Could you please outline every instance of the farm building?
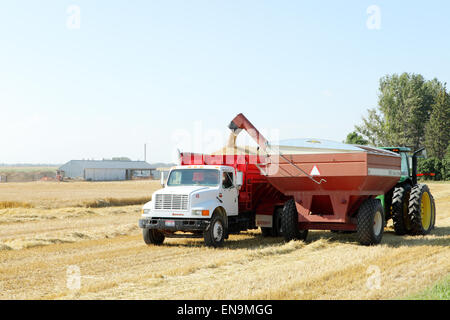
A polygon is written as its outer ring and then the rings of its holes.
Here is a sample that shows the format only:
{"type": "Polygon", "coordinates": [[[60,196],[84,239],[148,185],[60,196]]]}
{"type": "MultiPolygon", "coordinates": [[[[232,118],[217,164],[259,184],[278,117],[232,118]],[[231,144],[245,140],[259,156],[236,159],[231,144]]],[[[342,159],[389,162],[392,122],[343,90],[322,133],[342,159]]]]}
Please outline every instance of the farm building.
{"type": "Polygon", "coordinates": [[[89,181],[111,181],[130,180],[134,178],[153,178],[153,172],[156,168],[144,161],[126,161],[104,160],[72,160],[58,168],[58,174],[64,178],[77,179],[83,179],[89,181]]]}

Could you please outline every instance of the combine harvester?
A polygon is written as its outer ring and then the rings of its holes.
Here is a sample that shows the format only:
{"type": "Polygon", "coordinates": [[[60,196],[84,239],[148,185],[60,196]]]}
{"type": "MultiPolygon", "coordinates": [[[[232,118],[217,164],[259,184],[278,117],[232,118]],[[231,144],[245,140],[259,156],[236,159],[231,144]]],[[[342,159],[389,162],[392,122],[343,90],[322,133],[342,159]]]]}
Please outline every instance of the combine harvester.
{"type": "Polygon", "coordinates": [[[397,152],[363,146],[356,146],[321,140],[288,140],[272,145],[266,140],[244,115],[240,114],[228,125],[235,137],[244,129],[252,137],[259,147],[257,154],[230,154],[224,153],[211,155],[180,153],[180,165],[171,169],[167,181],[167,186],[153,194],[152,200],[144,206],[140,226],[143,230],[144,241],[148,244],[162,244],[166,237],[203,237],[208,246],[220,246],[229,234],[260,227],[264,236],[282,236],[288,241],[294,239],[305,240],[309,229],[356,232],[359,243],[366,245],[380,244],[387,218],[395,217],[394,221],[402,220],[403,226],[408,224],[414,234],[426,234],[432,229],[435,213],[433,199],[427,187],[423,185],[412,186],[399,197],[399,190],[407,179],[402,179],[402,157],[397,152]],[[410,194],[415,197],[410,202],[406,196],[410,194]],[[409,211],[405,214],[405,204],[409,211]]]}

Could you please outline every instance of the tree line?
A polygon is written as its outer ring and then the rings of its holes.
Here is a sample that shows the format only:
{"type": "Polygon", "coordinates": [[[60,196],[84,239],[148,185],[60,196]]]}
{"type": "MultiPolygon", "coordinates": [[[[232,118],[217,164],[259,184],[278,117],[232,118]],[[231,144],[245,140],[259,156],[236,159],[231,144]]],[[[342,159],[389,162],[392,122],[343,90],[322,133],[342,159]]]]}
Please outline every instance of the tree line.
{"type": "Polygon", "coordinates": [[[362,118],[362,123],[355,126],[355,130],[348,134],[346,143],[377,146],[410,147],[413,151],[425,146],[428,158],[419,160],[418,167],[419,172],[426,173],[435,173],[435,180],[450,180],[450,93],[447,89],[446,84],[437,79],[427,80],[420,74],[405,73],[384,76],[379,80],[378,107],[368,109],[366,116],[362,118]]]}

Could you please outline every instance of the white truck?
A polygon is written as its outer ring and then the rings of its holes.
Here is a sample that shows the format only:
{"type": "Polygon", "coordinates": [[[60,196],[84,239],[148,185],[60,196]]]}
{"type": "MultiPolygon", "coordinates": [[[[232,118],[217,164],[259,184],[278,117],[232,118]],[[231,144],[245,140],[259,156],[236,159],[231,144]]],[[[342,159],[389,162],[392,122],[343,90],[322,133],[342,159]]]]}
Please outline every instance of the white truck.
{"type": "Polygon", "coordinates": [[[145,204],[142,210],[142,217],[139,221],[139,225],[143,230],[143,237],[146,244],[162,244],[166,236],[171,237],[190,237],[194,238],[203,237],[206,245],[216,247],[221,245],[231,231],[241,231],[252,227],[256,228],[251,215],[239,215],[238,201],[239,195],[239,189],[242,184],[242,173],[229,166],[202,165],[188,166],[176,166],[170,170],[166,184],[162,174],[162,182],[163,188],[153,193],[151,201],[145,204]]]}

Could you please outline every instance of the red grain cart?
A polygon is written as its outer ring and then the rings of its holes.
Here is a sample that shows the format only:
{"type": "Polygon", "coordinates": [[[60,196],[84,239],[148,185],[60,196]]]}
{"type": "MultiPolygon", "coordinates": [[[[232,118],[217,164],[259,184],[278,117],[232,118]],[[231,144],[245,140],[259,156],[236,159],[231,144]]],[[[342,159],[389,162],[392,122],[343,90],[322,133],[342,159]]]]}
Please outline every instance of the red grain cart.
{"type": "MultiPolygon", "coordinates": [[[[257,176],[264,188],[277,190],[273,192],[278,201],[286,200],[279,215],[281,231],[286,240],[297,239],[305,239],[309,229],[356,231],[360,243],[367,245],[380,243],[385,225],[384,208],[376,196],[386,194],[394,188],[400,177],[401,159],[399,155],[390,151],[367,147],[360,147],[338,144],[329,144],[324,146],[323,140],[288,141],[275,146],[271,145],[243,115],[239,114],[228,126],[236,135],[244,129],[254,139],[266,156],[257,158],[257,162],[252,168],[252,175],[257,176]],[[255,170],[260,170],[258,175],[255,170]]],[[[252,203],[264,202],[271,203],[270,194],[264,194],[264,199],[254,193],[250,195],[252,203]]],[[[259,213],[270,215],[269,211],[259,213]]],[[[245,171],[245,166],[237,169],[245,171]]],[[[239,195],[244,199],[249,195],[239,195]]],[[[258,219],[267,221],[271,219],[258,219]]]]}

